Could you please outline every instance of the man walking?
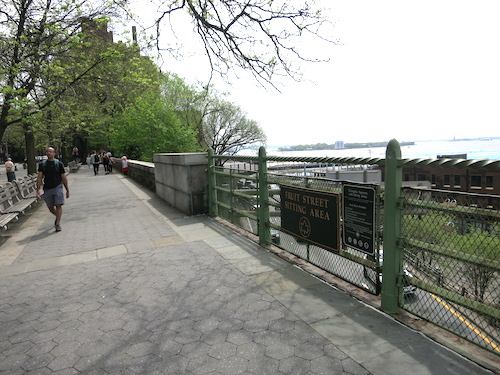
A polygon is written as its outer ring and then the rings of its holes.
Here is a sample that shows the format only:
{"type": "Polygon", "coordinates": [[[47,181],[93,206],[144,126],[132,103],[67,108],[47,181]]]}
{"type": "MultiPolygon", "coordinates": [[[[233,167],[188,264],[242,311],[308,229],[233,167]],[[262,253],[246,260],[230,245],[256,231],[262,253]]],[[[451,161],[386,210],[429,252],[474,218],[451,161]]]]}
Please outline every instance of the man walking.
{"type": "Polygon", "coordinates": [[[91,164],[93,165],[94,175],[97,176],[99,172],[99,167],[100,159],[98,154],[94,149],[90,157],[91,159],[91,164]]]}
{"type": "Polygon", "coordinates": [[[46,151],[47,157],[48,159],[40,163],[38,169],[36,197],[40,197],[40,188],[43,180],[44,199],[50,212],[56,216],[55,223],[54,223],[56,232],[62,231],[60,225],[62,213],[62,206],[64,203],[64,196],[62,186],[64,185],[66,192],[66,198],[69,198],[69,193],[68,184],[63,163],[54,158],[56,153],[54,148],[48,147],[46,151]]]}

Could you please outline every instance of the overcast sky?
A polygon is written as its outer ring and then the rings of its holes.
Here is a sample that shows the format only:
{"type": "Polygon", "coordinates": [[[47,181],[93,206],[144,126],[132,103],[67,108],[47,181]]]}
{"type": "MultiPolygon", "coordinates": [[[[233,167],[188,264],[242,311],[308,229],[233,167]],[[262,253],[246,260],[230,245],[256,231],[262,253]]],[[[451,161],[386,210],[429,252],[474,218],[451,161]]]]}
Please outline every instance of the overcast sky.
{"type": "MultiPolygon", "coordinates": [[[[339,41],[337,45],[308,45],[307,47],[330,59],[328,63],[303,65],[304,82],[281,81],[281,93],[270,88],[266,90],[256,85],[252,78],[241,77],[229,86],[217,81],[217,87],[231,92],[230,99],[240,105],[251,119],[257,120],[268,136],[268,145],[287,145],[342,141],[349,142],[384,141],[395,138],[401,141],[500,136],[500,0],[470,1],[452,0],[390,1],[354,0],[350,1],[324,0],[324,6],[330,8],[328,14],[335,26],[331,37],[339,41]]],[[[168,59],[161,69],[173,71],[191,82],[207,79],[206,62],[201,55],[195,54],[179,62],[168,59]]]]}

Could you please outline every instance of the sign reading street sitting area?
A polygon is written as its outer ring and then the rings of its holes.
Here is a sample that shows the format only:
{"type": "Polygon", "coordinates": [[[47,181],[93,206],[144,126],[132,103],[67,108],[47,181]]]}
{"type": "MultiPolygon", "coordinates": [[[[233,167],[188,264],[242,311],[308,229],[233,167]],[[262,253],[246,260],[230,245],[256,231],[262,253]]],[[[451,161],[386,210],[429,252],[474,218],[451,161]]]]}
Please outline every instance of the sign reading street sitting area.
{"type": "Polygon", "coordinates": [[[339,251],[340,246],[339,205],[339,194],[285,185],[281,185],[281,228],[285,231],[301,239],[333,251],[339,251]]]}

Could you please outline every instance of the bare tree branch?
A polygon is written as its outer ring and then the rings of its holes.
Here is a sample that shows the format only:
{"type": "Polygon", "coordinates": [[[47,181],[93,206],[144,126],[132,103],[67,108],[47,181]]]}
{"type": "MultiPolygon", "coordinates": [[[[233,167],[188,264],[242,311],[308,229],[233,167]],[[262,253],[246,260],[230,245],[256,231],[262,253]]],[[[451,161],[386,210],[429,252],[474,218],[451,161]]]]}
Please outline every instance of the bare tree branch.
{"type": "Polygon", "coordinates": [[[192,20],[194,32],[198,35],[203,44],[211,71],[225,77],[237,67],[250,72],[261,85],[275,87],[275,77],[287,76],[300,81],[300,75],[296,66],[296,62],[317,62],[326,60],[309,57],[300,49],[301,39],[313,37],[329,43],[336,43],[323,29],[331,24],[323,15],[320,9],[316,7],[314,0],[307,1],[231,0],[176,0],[162,3],[159,9],[160,15],[155,22],[157,47],[161,52],[160,43],[163,22],[177,11],[186,11],[192,20]]]}

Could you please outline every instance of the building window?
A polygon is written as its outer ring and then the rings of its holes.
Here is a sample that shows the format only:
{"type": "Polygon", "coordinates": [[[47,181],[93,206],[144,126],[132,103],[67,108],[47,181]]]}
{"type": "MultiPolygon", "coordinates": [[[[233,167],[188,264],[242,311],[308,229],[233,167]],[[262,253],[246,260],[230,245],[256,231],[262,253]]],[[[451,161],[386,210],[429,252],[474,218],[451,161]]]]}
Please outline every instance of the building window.
{"type": "Polygon", "coordinates": [[[455,175],[454,178],[454,187],[461,187],[461,176],[459,175],[455,175]]]}
{"type": "Polygon", "coordinates": [[[479,175],[472,175],[471,178],[471,188],[474,189],[481,189],[481,176],[479,175]]]}
{"type": "Polygon", "coordinates": [[[434,187],[436,184],[436,176],[437,175],[433,174],[431,176],[431,183],[434,187]]]}
{"type": "Polygon", "coordinates": [[[444,177],[443,185],[449,187],[450,185],[450,175],[445,174],[444,177]]]}
{"type": "Polygon", "coordinates": [[[486,176],[486,189],[493,189],[493,176],[486,176]]]}
{"type": "Polygon", "coordinates": [[[404,175],[404,181],[410,181],[410,175],[406,173],[404,175]]]}
{"type": "Polygon", "coordinates": [[[427,181],[427,175],[425,174],[419,173],[418,176],[417,181],[427,181]]]}

